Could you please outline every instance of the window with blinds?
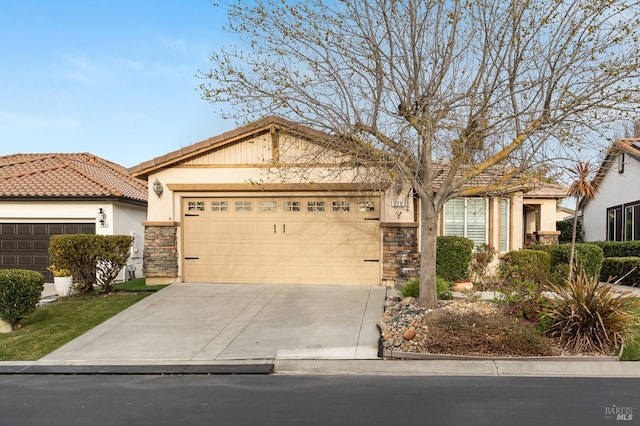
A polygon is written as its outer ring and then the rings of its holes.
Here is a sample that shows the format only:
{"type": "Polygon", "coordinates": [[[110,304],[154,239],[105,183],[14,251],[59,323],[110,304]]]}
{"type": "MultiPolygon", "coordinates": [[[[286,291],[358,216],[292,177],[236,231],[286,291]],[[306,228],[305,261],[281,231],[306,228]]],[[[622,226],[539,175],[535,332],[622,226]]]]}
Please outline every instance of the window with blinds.
{"type": "Polygon", "coordinates": [[[499,239],[499,253],[505,253],[509,251],[510,220],[510,198],[500,198],[500,209],[499,216],[500,220],[499,239]]]}
{"type": "Polygon", "coordinates": [[[444,235],[461,236],[468,238],[474,242],[476,246],[487,243],[488,231],[488,216],[487,199],[479,198],[457,198],[447,202],[444,207],[444,235]]]}

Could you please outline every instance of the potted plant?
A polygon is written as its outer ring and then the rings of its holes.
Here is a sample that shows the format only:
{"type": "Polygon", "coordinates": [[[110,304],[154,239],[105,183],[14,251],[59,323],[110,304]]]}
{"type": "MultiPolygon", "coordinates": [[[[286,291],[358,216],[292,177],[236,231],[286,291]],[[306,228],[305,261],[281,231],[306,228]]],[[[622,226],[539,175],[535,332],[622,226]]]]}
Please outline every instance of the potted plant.
{"type": "Polygon", "coordinates": [[[73,284],[73,277],[68,269],[58,268],[54,264],[46,268],[53,274],[54,278],[54,284],[57,294],[62,297],[69,295],[73,284]]]}

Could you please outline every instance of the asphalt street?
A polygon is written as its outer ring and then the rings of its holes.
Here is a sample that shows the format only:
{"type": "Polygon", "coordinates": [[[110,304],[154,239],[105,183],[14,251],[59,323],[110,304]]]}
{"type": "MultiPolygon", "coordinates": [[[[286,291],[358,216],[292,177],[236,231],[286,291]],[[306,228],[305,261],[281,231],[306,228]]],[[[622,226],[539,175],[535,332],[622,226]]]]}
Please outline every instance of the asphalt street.
{"type": "Polygon", "coordinates": [[[177,375],[116,375],[110,376],[2,375],[0,379],[0,423],[6,425],[248,425],[577,425],[640,424],[640,379],[478,377],[309,376],[177,375]]]}

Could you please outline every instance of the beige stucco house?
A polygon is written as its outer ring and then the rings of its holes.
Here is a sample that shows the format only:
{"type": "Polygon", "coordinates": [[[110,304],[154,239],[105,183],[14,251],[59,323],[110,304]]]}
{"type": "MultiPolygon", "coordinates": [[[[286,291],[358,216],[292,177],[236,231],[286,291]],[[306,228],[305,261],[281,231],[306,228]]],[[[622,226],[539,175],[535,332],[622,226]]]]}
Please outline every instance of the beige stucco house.
{"type": "MultiPolygon", "coordinates": [[[[417,205],[410,188],[400,182],[382,187],[369,183],[352,170],[338,170],[332,162],[336,158],[315,143],[323,134],[313,129],[278,118],[267,119],[211,138],[140,164],[128,170],[133,176],[147,180],[149,189],[148,213],[145,228],[144,266],[147,283],[194,282],[239,283],[344,284],[382,285],[417,274],[419,254],[417,205]],[[313,162],[293,164],[302,152],[312,152],[313,162]]],[[[451,200],[445,207],[440,223],[440,234],[468,236],[478,244],[489,243],[501,252],[522,247],[527,239],[557,239],[555,228],[557,198],[565,197],[566,191],[556,185],[538,184],[531,190],[514,189],[497,196],[451,200]]]]}

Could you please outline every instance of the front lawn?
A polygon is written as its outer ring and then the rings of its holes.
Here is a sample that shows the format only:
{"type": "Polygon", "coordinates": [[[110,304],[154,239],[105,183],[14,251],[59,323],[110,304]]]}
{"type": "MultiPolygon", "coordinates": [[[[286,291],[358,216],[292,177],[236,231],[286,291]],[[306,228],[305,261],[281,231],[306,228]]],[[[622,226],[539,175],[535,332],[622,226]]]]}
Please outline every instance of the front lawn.
{"type": "Polygon", "coordinates": [[[632,339],[629,339],[629,341],[625,341],[625,349],[622,355],[622,360],[627,361],[640,361],[640,307],[636,307],[633,311],[636,317],[637,322],[635,328],[635,333],[632,339]]]}
{"type": "Polygon", "coordinates": [[[130,306],[136,303],[164,286],[144,286],[144,279],[138,279],[116,285],[116,292],[106,295],[98,293],[89,295],[68,296],[57,301],[40,307],[31,315],[22,321],[22,328],[18,331],[4,334],[0,334],[0,361],[36,360],[44,356],[84,333],[130,306]]]}

